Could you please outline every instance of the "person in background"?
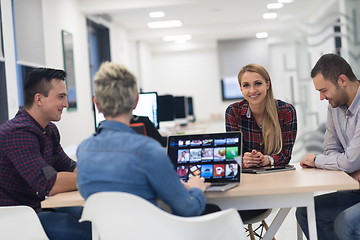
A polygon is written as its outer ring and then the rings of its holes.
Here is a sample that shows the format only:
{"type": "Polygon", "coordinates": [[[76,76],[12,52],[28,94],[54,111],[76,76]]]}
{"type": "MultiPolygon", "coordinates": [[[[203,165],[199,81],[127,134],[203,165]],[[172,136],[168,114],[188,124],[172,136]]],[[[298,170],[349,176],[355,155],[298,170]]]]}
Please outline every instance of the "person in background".
{"type": "MultiPolygon", "coordinates": [[[[317,62],[311,72],[311,76],[316,90],[320,91],[320,101],[325,99],[329,102],[324,143],[324,153],[317,155],[311,153],[306,155],[299,164],[304,168],[313,167],[331,170],[338,170],[347,172],[356,180],[360,181],[360,153],[359,149],[360,143],[360,94],[359,90],[360,82],[354,74],[350,65],[341,57],[335,54],[330,53],[322,56],[317,62]]],[[[319,240],[344,239],[360,239],[360,191],[341,191],[315,197],[315,209],[318,238],[319,240]]],[[[299,223],[306,236],[308,236],[308,228],[306,208],[298,208],[296,212],[296,216],[299,223]]]]}
{"type": "Polygon", "coordinates": [[[57,127],[52,121],[60,121],[63,109],[68,107],[66,85],[64,80],[66,76],[65,71],[49,68],[38,68],[28,74],[24,87],[25,108],[18,111],[14,118],[0,125],[0,206],[7,206],[26,205],[32,207],[37,213],[47,235],[52,240],[84,240],[91,239],[91,223],[78,223],[82,212],[82,207],[47,209],[42,209],[40,203],[47,196],[51,196],[58,193],[76,190],[76,163],[66,155],[60,144],[60,137],[57,127]]]}
{"type": "Polygon", "coordinates": [[[243,67],[238,74],[238,79],[241,91],[245,99],[232,104],[226,109],[225,117],[226,121],[226,131],[241,131],[243,134],[243,167],[247,168],[252,167],[257,167],[269,165],[284,165],[289,163],[297,132],[297,123],[296,110],[291,104],[278,100],[274,99],[270,77],[266,69],[259,65],[255,64],[250,64],[243,67]]]}
{"type": "MultiPolygon", "coordinates": [[[[257,64],[250,64],[241,68],[238,76],[238,80],[242,94],[244,99],[228,106],[225,113],[226,127],[226,131],[241,131],[243,134],[242,164],[244,168],[267,166],[268,165],[284,165],[289,163],[291,156],[297,133],[297,118],[295,108],[290,104],[283,101],[274,99],[271,80],[269,75],[265,68],[257,64]]],[[[248,211],[238,211],[244,221],[258,215],[267,210],[252,210],[248,211]]]]}
{"type": "Polygon", "coordinates": [[[190,178],[188,182],[181,182],[163,147],[154,139],[137,133],[129,126],[132,116],[132,111],[136,106],[139,95],[135,77],[123,66],[115,63],[105,62],[100,67],[94,78],[95,105],[104,115],[106,120],[100,125],[95,135],[83,141],[77,149],[78,169],[78,185],[81,195],[86,199],[95,192],[112,191],[127,192],[141,197],[156,205],[156,201],[159,197],[169,206],[174,214],[182,216],[194,216],[202,214],[205,208],[206,200],[203,193],[210,183],[205,183],[203,178],[197,177],[190,178]]]}

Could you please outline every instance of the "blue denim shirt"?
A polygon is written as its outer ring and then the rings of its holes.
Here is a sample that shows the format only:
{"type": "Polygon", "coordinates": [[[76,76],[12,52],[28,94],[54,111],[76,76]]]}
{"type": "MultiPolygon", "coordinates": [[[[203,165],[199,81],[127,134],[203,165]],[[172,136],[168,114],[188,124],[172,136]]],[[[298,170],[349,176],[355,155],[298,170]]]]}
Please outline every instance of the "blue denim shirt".
{"type": "Polygon", "coordinates": [[[203,192],[197,188],[186,189],[180,181],[178,176],[174,169],[172,164],[163,147],[156,141],[149,137],[138,134],[128,126],[122,123],[111,121],[104,121],[98,130],[97,134],[87,139],[80,144],[77,151],[78,167],[78,187],[81,194],[86,200],[93,193],[105,191],[115,191],[126,192],[137,195],[155,204],[157,198],[162,199],[172,210],[174,214],[182,216],[193,216],[200,215],[205,207],[206,201],[203,192]]]}

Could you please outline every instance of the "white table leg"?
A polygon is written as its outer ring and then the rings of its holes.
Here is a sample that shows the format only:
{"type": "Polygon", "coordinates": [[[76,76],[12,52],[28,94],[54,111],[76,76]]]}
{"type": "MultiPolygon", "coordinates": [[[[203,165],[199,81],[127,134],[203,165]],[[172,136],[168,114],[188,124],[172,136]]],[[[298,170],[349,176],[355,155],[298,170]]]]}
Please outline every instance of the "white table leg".
{"type": "Polygon", "coordinates": [[[263,238],[265,240],[271,240],[275,235],[281,225],[284,221],[286,217],[291,209],[292,208],[281,208],[274,219],[265,234],[263,238]]]}
{"type": "Polygon", "coordinates": [[[316,224],[315,211],[314,204],[310,206],[307,206],[307,214],[308,222],[309,236],[310,240],[317,240],[317,233],[316,224]]]}
{"type": "Polygon", "coordinates": [[[297,224],[297,240],[303,240],[303,232],[298,222],[297,224]]]}
{"type": "Polygon", "coordinates": [[[92,240],[99,240],[100,238],[100,236],[99,235],[96,227],[95,224],[92,223],[91,225],[92,229],[92,240]]]}

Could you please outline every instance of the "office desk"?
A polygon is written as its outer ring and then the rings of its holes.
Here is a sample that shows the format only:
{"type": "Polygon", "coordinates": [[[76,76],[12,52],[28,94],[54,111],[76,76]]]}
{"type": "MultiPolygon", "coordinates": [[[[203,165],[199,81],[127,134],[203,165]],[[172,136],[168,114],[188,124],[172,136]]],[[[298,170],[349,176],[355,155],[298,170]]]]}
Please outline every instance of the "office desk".
{"type": "Polygon", "coordinates": [[[235,208],[241,210],[259,209],[270,208],[281,208],[264,237],[264,240],[269,240],[273,237],[283,221],[292,207],[307,207],[310,240],[316,240],[317,238],[314,204],[314,192],[323,191],[346,190],[359,189],[359,183],[342,171],[331,171],[319,169],[303,169],[296,163],[296,170],[272,173],[258,174],[243,174],[240,186],[223,193],[215,192],[206,193],[207,201],[218,205],[223,209],[230,208],[235,208]]]}
{"type": "Polygon", "coordinates": [[[48,198],[41,202],[41,207],[44,208],[49,208],[66,207],[79,206],[83,206],[85,202],[83,197],[80,195],[79,191],[72,191],[70,192],[60,193],[48,198]]]}
{"type": "MultiPolygon", "coordinates": [[[[206,192],[207,202],[219,205],[222,209],[231,208],[242,210],[272,208],[281,208],[264,237],[269,240],[273,237],[286,217],[292,207],[307,207],[310,240],[317,240],[314,204],[314,192],[321,191],[348,190],[359,189],[359,183],[342,171],[332,171],[317,169],[302,169],[298,164],[295,171],[290,171],[261,174],[242,174],[241,182],[239,186],[226,192],[206,192]]],[[[43,201],[41,205],[43,208],[47,208],[71,206],[80,206],[84,204],[84,200],[77,191],[58,194],[43,201]]]]}

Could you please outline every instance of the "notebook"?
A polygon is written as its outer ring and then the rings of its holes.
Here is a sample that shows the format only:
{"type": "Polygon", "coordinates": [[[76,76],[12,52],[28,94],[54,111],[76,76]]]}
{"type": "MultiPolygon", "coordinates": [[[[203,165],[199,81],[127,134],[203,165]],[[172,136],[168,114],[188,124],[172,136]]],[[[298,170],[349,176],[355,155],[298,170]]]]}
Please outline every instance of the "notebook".
{"type": "Polygon", "coordinates": [[[190,176],[200,176],[205,178],[205,182],[210,182],[211,186],[205,191],[225,191],[234,187],[240,183],[241,167],[237,162],[238,156],[242,155],[242,132],[228,132],[224,133],[199,134],[187,135],[168,136],[168,146],[167,151],[170,158],[179,177],[185,181],[189,179],[190,176]]]}
{"type": "Polygon", "coordinates": [[[289,165],[277,166],[268,166],[256,168],[242,168],[242,173],[248,173],[257,174],[266,173],[275,172],[284,171],[295,170],[295,167],[292,165],[287,164],[289,165]]]}

